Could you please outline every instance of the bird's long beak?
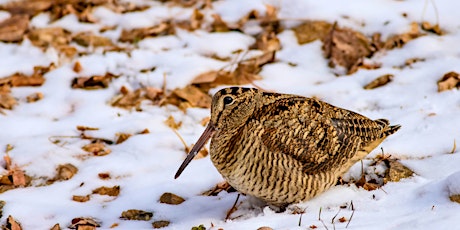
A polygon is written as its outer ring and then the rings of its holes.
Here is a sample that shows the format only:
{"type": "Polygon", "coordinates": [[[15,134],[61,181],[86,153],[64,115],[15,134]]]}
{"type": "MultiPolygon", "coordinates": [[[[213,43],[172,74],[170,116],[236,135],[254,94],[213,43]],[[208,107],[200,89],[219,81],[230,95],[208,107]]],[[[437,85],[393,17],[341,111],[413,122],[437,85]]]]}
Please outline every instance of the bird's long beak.
{"type": "Polygon", "coordinates": [[[216,129],[212,123],[213,122],[209,122],[209,123],[204,131],[201,136],[188,154],[186,158],[181,165],[173,178],[177,179],[183,171],[196,155],[202,148],[208,140],[209,140],[216,130],[216,129]]]}

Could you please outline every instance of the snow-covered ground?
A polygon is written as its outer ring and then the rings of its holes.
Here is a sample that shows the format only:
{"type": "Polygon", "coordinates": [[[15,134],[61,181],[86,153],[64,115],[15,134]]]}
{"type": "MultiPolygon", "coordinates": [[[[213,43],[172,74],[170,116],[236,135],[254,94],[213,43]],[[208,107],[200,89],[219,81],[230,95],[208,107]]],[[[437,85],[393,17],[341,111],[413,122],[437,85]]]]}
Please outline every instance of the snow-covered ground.
{"type": "MultiPolygon", "coordinates": [[[[44,51],[33,46],[27,39],[19,44],[0,43],[0,77],[6,77],[16,72],[31,74],[34,66],[46,66],[54,62],[57,68],[47,73],[45,83],[39,87],[12,87],[12,94],[20,103],[0,116],[0,148],[14,147],[8,154],[13,163],[34,179],[29,187],[13,189],[0,194],[0,200],[4,201],[2,224],[10,214],[26,229],[48,229],[57,223],[65,229],[75,217],[90,217],[100,220],[101,228],[130,229],[150,229],[154,220],[169,220],[168,229],[188,229],[201,224],[210,229],[256,229],[263,226],[279,229],[337,228],[360,229],[456,229],[459,221],[460,204],[450,201],[449,196],[460,193],[460,150],[451,153],[455,142],[460,143],[460,92],[457,88],[438,93],[437,82],[448,71],[460,72],[460,2],[449,0],[416,1],[376,0],[343,1],[339,0],[308,1],[300,0],[229,0],[213,2],[205,17],[217,12],[228,23],[235,22],[254,9],[264,14],[267,3],[280,10],[278,15],[286,29],[278,35],[282,49],[276,53],[277,61],[263,66],[255,85],[271,91],[317,97],[332,104],[358,112],[371,118],[387,118],[394,124],[402,125],[401,129],[379,146],[417,174],[397,182],[391,182],[376,190],[368,191],[353,185],[336,186],[313,200],[297,205],[305,209],[305,214],[276,213],[267,207],[251,208],[246,197],[241,197],[238,209],[231,220],[223,220],[238,194],[223,191],[216,196],[200,196],[223,180],[207,157],[193,161],[178,179],[173,179],[174,173],[186,155],[180,139],[164,122],[171,116],[183,125],[177,130],[188,145],[193,144],[205,128],[200,122],[209,115],[209,109],[189,108],[184,112],[172,105],[160,106],[144,101],[141,105],[142,111],[131,111],[111,106],[109,102],[119,91],[121,86],[136,90],[139,86],[166,87],[167,91],[186,86],[199,74],[228,66],[238,55],[237,50],[247,50],[256,41],[253,37],[241,32],[210,33],[203,30],[189,32],[181,29],[176,34],[142,39],[128,52],[103,52],[96,48],[86,55],[68,60],[62,57],[52,48],[44,51]],[[368,36],[380,31],[383,38],[409,31],[412,22],[438,22],[445,35],[430,33],[410,41],[401,48],[378,52],[368,61],[382,65],[376,69],[360,69],[351,75],[337,77],[322,54],[320,41],[299,45],[293,31],[287,28],[300,24],[304,20],[323,20],[359,31],[368,36]],[[91,142],[79,137],[78,125],[99,128],[84,132],[89,136],[115,140],[118,133],[136,134],[148,128],[149,133],[133,135],[123,143],[109,146],[111,153],[104,156],[92,156],[81,148],[91,142]],[[81,76],[103,75],[109,72],[121,76],[112,80],[107,89],[86,90],[70,88],[73,78],[81,76]],[[53,179],[57,166],[72,163],[79,170],[71,179],[44,185],[48,177],[53,179]],[[155,213],[150,221],[120,220],[121,213],[129,209],[138,209],[155,213]],[[383,74],[393,74],[395,79],[386,85],[372,90],[364,90],[363,86],[383,74]],[[178,205],[161,204],[158,199],[167,191],[183,197],[186,201],[178,205]],[[103,186],[110,187],[120,185],[120,194],[116,197],[92,194],[94,189],[103,186]],[[44,98],[34,103],[26,103],[26,96],[36,92],[43,92],[44,98]],[[71,196],[91,194],[88,202],[74,202],[71,196]],[[404,63],[411,58],[424,59],[408,66],[404,63]],[[82,71],[78,73],[73,70],[76,61],[82,65],[82,71]],[[100,179],[98,173],[110,173],[110,179],[100,179]],[[345,217],[347,221],[339,222],[340,217],[345,217]]],[[[71,14],[51,23],[47,13],[39,14],[30,21],[35,28],[58,26],[72,32],[96,31],[105,26],[118,26],[103,35],[116,41],[122,29],[153,26],[171,18],[189,18],[194,9],[147,1],[152,7],[144,11],[120,14],[103,7],[96,7],[92,13],[97,23],[81,23],[71,14]]],[[[348,174],[359,178],[361,170],[360,165],[355,165],[348,174]]],[[[382,151],[378,148],[369,155],[367,162],[382,151]]],[[[8,17],[8,13],[1,12],[2,19],[8,17]]],[[[7,170],[2,167],[0,173],[6,174],[7,170]]]]}

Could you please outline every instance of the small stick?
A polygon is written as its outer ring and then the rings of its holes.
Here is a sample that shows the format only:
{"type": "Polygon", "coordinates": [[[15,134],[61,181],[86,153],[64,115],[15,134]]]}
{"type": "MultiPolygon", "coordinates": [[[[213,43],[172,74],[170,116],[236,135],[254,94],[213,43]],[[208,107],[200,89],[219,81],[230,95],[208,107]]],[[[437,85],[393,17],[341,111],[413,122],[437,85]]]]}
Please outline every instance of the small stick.
{"type": "Polygon", "coordinates": [[[326,230],[328,230],[328,229],[324,222],[321,218],[322,207],[320,207],[319,211],[319,215],[318,219],[323,225],[326,230]]]}
{"type": "Polygon", "coordinates": [[[347,229],[351,221],[355,211],[354,206],[352,201],[351,200],[351,205],[352,213],[350,217],[346,226],[347,229]]]}
{"type": "Polygon", "coordinates": [[[240,196],[240,193],[238,193],[237,197],[232,207],[231,208],[227,213],[226,218],[225,216],[225,220],[228,220],[229,219],[231,214],[236,211],[236,206],[240,196]]]}

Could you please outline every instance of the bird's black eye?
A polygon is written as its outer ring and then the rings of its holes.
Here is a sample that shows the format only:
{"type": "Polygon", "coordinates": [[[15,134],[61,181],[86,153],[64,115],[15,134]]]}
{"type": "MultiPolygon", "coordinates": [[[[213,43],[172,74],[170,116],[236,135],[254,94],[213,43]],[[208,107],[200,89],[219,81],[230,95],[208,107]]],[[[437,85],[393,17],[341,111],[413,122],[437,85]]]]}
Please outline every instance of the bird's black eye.
{"type": "Polygon", "coordinates": [[[229,104],[233,103],[233,98],[229,96],[227,96],[223,98],[223,101],[225,105],[229,105],[229,104]]]}

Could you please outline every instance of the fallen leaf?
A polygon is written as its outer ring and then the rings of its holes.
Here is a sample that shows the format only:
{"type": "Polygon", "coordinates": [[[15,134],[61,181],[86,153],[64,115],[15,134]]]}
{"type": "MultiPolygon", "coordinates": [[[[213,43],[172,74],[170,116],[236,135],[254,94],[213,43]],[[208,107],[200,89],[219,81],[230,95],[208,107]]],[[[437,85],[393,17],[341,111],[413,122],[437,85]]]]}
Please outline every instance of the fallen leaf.
{"type": "Polygon", "coordinates": [[[149,129],[145,128],[147,129],[145,129],[138,133],[139,134],[149,134],[150,133],[149,129]]]}
{"type": "Polygon", "coordinates": [[[143,100],[149,100],[155,105],[159,104],[164,95],[163,90],[157,88],[151,87],[146,87],[140,88],[134,91],[130,91],[130,90],[123,86],[120,89],[120,94],[119,94],[112,98],[110,104],[113,106],[120,107],[126,109],[130,109],[134,108],[137,110],[141,110],[140,105],[143,100]]]}
{"type": "Polygon", "coordinates": [[[115,144],[119,144],[125,141],[132,136],[132,134],[124,133],[117,133],[116,135],[117,137],[115,143],[115,144]]]}
{"type": "Polygon", "coordinates": [[[385,74],[375,79],[363,87],[363,88],[367,90],[372,89],[374,89],[385,85],[392,81],[394,75],[390,74],[385,74]]]}
{"type": "Polygon", "coordinates": [[[215,14],[212,15],[214,21],[212,22],[211,29],[212,27],[211,32],[226,32],[230,31],[230,29],[226,22],[224,22],[220,16],[221,15],[215,14]]]}
{"type": "Polygon", "coordinates": [[[155,229],[161,228],[169,226],[170,222],[171,221],[162,220],[158,220],[160,221],[155,221],[152,223],[152,227],[155,229]]]}
{"type": "Polygon", "coordinates": [[[98,176],[100,179],[105,180],[110,179],[111,178],[110,173],[106,172],[107,173],[99,173],[98,176]]]}
{"type": "Polygon", "coordinates": [[[171,24],[170,22],[163,22],[155,26],[146,28],[139,28],[131,30],[122,30],[119,40],[120,42],[124,42],[135,43],[147,37],[153,37],[158,36],[171,35],[175,33],[174,28],[171,24]]]}
{"type": "Polygon", "coordinates": [[[63,28],[59,27],[48,27],[44,28],[36,28],[31,30],[27,35],[28,38],[34,46],[40,47],[43,48],[47,48],[51,46],[55,48],[57,48],[61,46],[68,45],[71,39],[70,34],[70,32],[65,31],[63,28]]]}
{"type": "Polygon", "coordinates": [[[388,168],[385,174],[384,181],[384,183],[391,182],[397,182],[401,180],[402,179],[407,178],[413,176],[414,172],[402,164],[398,161],[392,159],[389,163],[388,168]]]}
{"type": "Polygon", "coordinates": [[[423,34],[420,33],[418,24],[416,22],[412,22],[414,23],[411,23],[410,29],[408,32],[401,34],[394,35],[390,37],[385,41],[384,48],[387,49],[400,48],[406,44],[408,42],[423,35],[423,34]]]}
{"type": "Polygon", "coordinates": [[[133,209],[129,209],[131,210],[123,211],[120,218],[122,219],[131,220],[135,220],[148,221],[152,218],[153,214],[152,212],[149,212],[141,210],[133,209]]]}
{"type": "Polygon", "coordinates": [[[260,227],[256,230],[273,230],[273,228],[266,226],[262,226],[264,227],[260,227]]]}
{"type": "Polygon", "coordinates": [[[211,104],[211,100],[212,100],[210,95],[201,91],[198,87],[191,85],[187,85],[186,87],[173,90],[172,94],[183,100],[187,101],[192,107],[209,108],[210,108],[211,104]]]}
{"type": "Polygon", "coordinates": [[[438,23],[434,25],[426,21],[424,21],[423,23],[422,21],[421,28],[425,31],[434,33],[438,35],[443,35],[444,33],[441,29],[438,23]]]}
{"type": "Polygon", "coordinates": [[[228,193],[237,191],[226,181],[219,183],[213,188],[203,193],[202,194],[202,195],[209,196],[216,196],[222,191],[227,191],[228,193]]]}
{"type": "Polygon", "coordinates": [[[3,10],[7,11],[12,14],[26,14],[29,16],[34,16],[39,13],[43,12],[49,9],[51,6],[53,2],[48,0],[35,0],[33,1],[12,1],[2,5],[0,5],[0,9],[3,10]]]}
{"type": "Polygon", "coordinates": [[[92,131],[99,130],[99,128],[95,127],[91,127],[87,126],[77,125],[76,128],[78,131],[88,131],[86,130],[92,131]]]}
{"type": "Polygon", "coordinates": [[[4,93],[0,93],[0,108],[7,109],[11,110],[12,108],[13,110],[14,106],[18,104],[16,99],[12,96],[9,94],[4,93]]]}
{"type": "Polygon", "coordinates": [[[460,74],[452,71],[445,74],[444,75],[437,83],[438,85],[438,92],[441,92],[446,90],[450,90],[454,88],[460,88],[460,74]]]}
{"type": "Polygon", "coordinates": [[[43,99],[44,96],[43,93],[39,92],[35,92],[37,93],[33,93],[27,96],[26,99],[27,102],[30,103],[36,102],[42,99],[43,99]]]}
{"type": "Polygon", "coordinates": [[[98,76],[98,75],[90,77],[77,77],[72,80],[71,88],[92,89],[96,89],[107,88],[111,80],[116,77],[116,76],[111,73],[107,73],[103,76],[98,76]]]}
{"type": "Polygon", "coordinates": [[[6,224],[5,229],[10,230],[22,230],[22,228],[20,224],[10,215],[9,215],[6,221],[6,224]]]}
{"type": "Polygon", "coordinates": [[[110,196],[118,196],[120,192],[120,186],[116,185],[118,186],[108,187],[103,186],[98,188],[97,188],[92,191],[93,194],[105,195],[110,196]]]}
{"type": "Polygon", "coordinates": [[[347,221],[348,220],[344,217],[340,217],[342,218],[339,218],[339,222],[343,223],[347,221]]]}
{"type": "Polygon", "coordinates": [[[172,205],[176,205],[180,204],[185,201],[185,199],[179,196],[172,193],[167,192],[167,193],[162,194],[159,201],[160,201],[160,203],[170,204],[172,205]]]}
{"type": "Polygon", "coordinates": [[[329,33],[326,37],[323,42],[323,49],[325,57],[329,59],[330,66],[334,67],[338,65],[343,67],[347,70],[347,74],[350,74],[356,72],[358,67],[362,62],[363,58],[368,57],[373,53],[373,49],[368,38],[360,32],[351,29],[345,28],[341,28],[336,24],[334,24],[331,29],[329,33]]]}
{"type": "Polygon", "coordinates": [[[86,202],[90,200],[90,195],[81,196],[79,195],[73,195],[72,198],[73,201],[80,202],[86,202]]]}
{"type": "Polygon", "coordinates": [[[22,41],[26,30],[27,30],[29,23],[29,17],[28,15],[20,14],[15,14],[17,15],[13,15],[9,18],[1,22],[0,23],[0,41],[9,42],[17,42],[22,41]]]}
{"type": "Polygon", "coordinates": [[[50,230],[61,230],[61,228],[59,224],[59,223],[55,224],[50,230]]]}
{"type": "Polygon", "coordinates": [[[72,229],[83,230],[81,229],[88,230],[96,230],[96,227],[100,227],[100,222],[93,218],[89,217],[79,217],[72,219],[71,224],[71,225],[68,227],[72,229]]]}
{"type": "Polygon", "coordinates": [[[57,172],[56,178],[55,178],[57,181],[68,180],[72,178],[78,171],[78,168],[73,165],[69,163],[66,164],[60,165],[59,165],[56,170],[57,172]]]}
{"type": "Polygon", "coordinates": [[[114,45],[110,39],[102,36],[95,35],[90,32],[81,32],[73,36],[72,40],[78,44],[79,45],[86,47],[90,46],[95,47],[101,47],[112,46],[114,45]]]}
{"type": "Polygon", "coordinates": [[[452,194],[454,195],[450,195],[449,197],[452,202],[455,202],[460,203],[460,194],[452,194]]]}
{"type": "Polygon", "coordinates": [[[170,115],[164,123],[169,127],[173,129],[179,129],[182,124],[182,122],[181,121],[177,122],[175,121],[174,117],[170,115]]]}
{"type": "Polygon", "coordinates": [[[272,32],[267,32],[261,33],[258,37],[257,35],[255,46],[254,48],[262,51],[265,53],[282,50],[281,49],[281,45],[280,41],[277,37],[275,32],[271,31],[272,32]]]}
{"type": "Polygon", "coordinates": [[[73,71],[77,73],[80,73],[83,69],[83,68],[80,62],[78,61],[76,61],[73,67],[73,71]]]}
{"type": "Polygon", "coordinates": [[[111,153],[111,151],[110,149],[106,147],[104,143],[99,141],[96,141],[96,142],[88,144],[82,147],[83,150],[90,153],[94,154],[96,156],[103,156],[107,155],[111,153]]]}
{"type": "Polygon", "coordinates": [[[324,21],[307,21],[297,26],[292,29],[294,32],[296,36],[298,43],[301,44],[309,43],[316,40],[320,40],[324,41],[330,32],[333,26],[333,25],[328,22],[324,21]]]}

